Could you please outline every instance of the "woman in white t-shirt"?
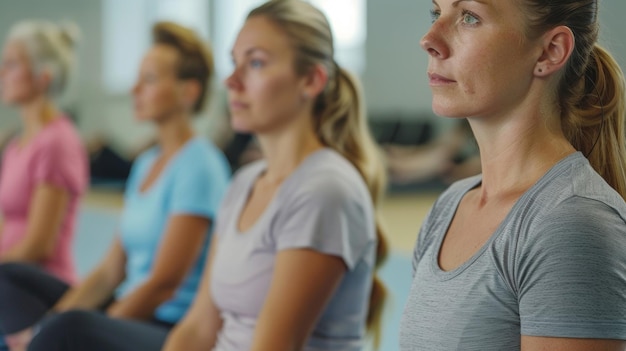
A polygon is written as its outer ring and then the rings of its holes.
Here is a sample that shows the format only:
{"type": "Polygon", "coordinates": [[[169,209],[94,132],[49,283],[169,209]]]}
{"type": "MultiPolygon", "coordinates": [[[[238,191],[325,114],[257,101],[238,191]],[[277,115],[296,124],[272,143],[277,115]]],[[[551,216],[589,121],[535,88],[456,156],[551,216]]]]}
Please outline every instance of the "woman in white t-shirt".
{"type": "Polygon", "coordinates": [[[303,350],[360,351],[365,343],[367,326],[376,331],[382,303],[383,288],[375,279],[374,270],[385,254],[384,242],[376,222],[375,203],[382,184],[382,169],[363,114],[362,99],[355,80],[335,63],[331,31],[324,15],[310,4],[299,0],[268,1],[251,12],[239,34],[232,51],[235,69],[227,81],[233,126],[236,131],[255,133],[266,160],[247,165],[236,175],[219,212],[209,261],[197,299],[180,326],[175,328],[166,342],[165,350],[270,351],[303,350]]]}

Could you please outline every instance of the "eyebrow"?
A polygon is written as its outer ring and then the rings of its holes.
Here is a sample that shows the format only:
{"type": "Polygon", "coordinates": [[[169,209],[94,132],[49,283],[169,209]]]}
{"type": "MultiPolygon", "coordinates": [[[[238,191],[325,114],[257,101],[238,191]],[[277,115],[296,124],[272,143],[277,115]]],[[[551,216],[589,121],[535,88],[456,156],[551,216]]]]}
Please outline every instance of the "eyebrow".
{"type": "MultiPolygon", "coordinates": [[[[457,0],[452,3],[453,8],[454,7],[456,7],[462,2],[476,2],[484,5],[488,5],[482,0],[457,0]]],[[[436,0],[432,0],[432,3],[437,6],[439,7],[439,5],[436,0]]]]}
{"type": "Polygon", "coordinates": [[[485,5],[486,5],[486,2],[483,0],[457,0],[452,4],[454,8],[455,7],[458,6],[459,3],[464,2],[474,2],[479,3],[485,5]]]}
{"type": "MultiPolygon", "coordinates": [[[[269,55],[269,52],[265,49],[258,47],[253,47],[249,49],[248,49],[244,52],[244,56],[247,57],[251,56],[254,53],[258,51],[262,52],[268,55],[269,55]]],[[[231,51],[231,57],[235,58],[234,57],[234,51],[231,51]]]]}

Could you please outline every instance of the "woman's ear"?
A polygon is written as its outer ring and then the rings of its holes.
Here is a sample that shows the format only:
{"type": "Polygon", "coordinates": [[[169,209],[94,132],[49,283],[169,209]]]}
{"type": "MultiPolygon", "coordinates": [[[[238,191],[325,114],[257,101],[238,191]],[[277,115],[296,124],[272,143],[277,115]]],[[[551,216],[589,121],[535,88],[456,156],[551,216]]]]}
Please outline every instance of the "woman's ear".
{"type": "Polygon", "coordinates": [[[46,94],[50,89],[50,87],[53,81],[53,74],[50,68],[46,67],[37,72],[34,77],[37,88],[40,92],[46,94]]]}
{"type": "Polygon", "coordinates": [[[534,74],[538,77],[546,77],[558,71],[566,65],[574,49],[575,43],[575,38],[570,28],[566,26],[558,26],[545,33],[543,37],[543,50],[541,55],[536,64],[534,74]]]}
{"type": "Polygon", "coordinates": [[[200,82],[194,79],[183,80],[182,92],[183,96],[182,96],[185,107],[190,111],[192,111],[197,102],[201,97],[201,92],[202,88],[200,82]]]}
{"type": "Polygon", "coordinates": [[[328,71],[324,66],[320,64],[315,64],[304,77],[302,90],[302,94],[305,99],[318,96],[325,88],[327,84],[328,80],[328,71]]]}

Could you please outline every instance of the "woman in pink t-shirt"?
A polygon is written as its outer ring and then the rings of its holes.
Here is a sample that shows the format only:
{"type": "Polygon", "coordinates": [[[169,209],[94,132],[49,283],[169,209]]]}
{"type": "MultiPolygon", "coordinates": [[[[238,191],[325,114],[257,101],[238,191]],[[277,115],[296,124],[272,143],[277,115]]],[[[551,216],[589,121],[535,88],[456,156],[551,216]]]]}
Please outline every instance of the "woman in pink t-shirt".
{"type": "Polygon", "coordinates": [[[53,100],[64,91],[73,62],[73,39],[69,31],[47,22],[24,22],[15,26],[11,31],[3,51],[0,69],[0,97],[3,103],[19,110],[22,124],[21,133],[11,140],[3,154],[0,178],[0,271],[9,266],[27,264],[37,266],[68,283],[74,283],[76,276],[72,253],[72,244],[79,201],[87,186],[88,180],[87,156],[81,141],[73,125],[60,111],[53,100]]]}

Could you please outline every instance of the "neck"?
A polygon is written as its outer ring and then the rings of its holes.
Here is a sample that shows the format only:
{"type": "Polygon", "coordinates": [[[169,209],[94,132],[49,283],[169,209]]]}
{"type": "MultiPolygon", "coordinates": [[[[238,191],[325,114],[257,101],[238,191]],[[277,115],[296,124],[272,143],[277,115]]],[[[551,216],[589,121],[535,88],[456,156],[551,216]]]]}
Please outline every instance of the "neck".
{"type": "Polygon", "coordinates": [[[22,138],[24,141],[28,141],[48,124],[59,117],[60,112],[52,101],[45,97],[39,97],[34,99],[30,102],[20,107],[20,113],[23,125],[22,138]]]}
{"type": "Polygon", "coordinates": [[[189,116],[181,116],[183,115],[169,118],[165,121],[159,123],[157,127],[158,133],[158,140],[163,156],[168,157],[174,154],[188,141],[194,136],[194,132],[189,120],[189,116]]]}
{"type": "Polygon", "coordinates": [[[484,201],[491,197],[504,196],[523,193],[539,180],[547,171],[566,156],[576,151],[563,134],[558,117],[548,118],[540,113],[535,113],[533,118],[524,118],[518,116],[503,122],[491,124],[487,122],[469,119],[480,149],[482,172],[481,196],[484,201]],[[551,124],[545,121],[556,121],[551,124]]]}
{"type": "Polygon", "coordinates": [[[272,182],[280,182],[292,173],[307,156],[316,151],[324,147],[315,132],[311,124],[312,116],[295,119],[296,123],[281,130],[270,133],[265,133],[257,135],[263,153],[267,163],[267,169],[264,175],[265,180],[272,182]]]}

